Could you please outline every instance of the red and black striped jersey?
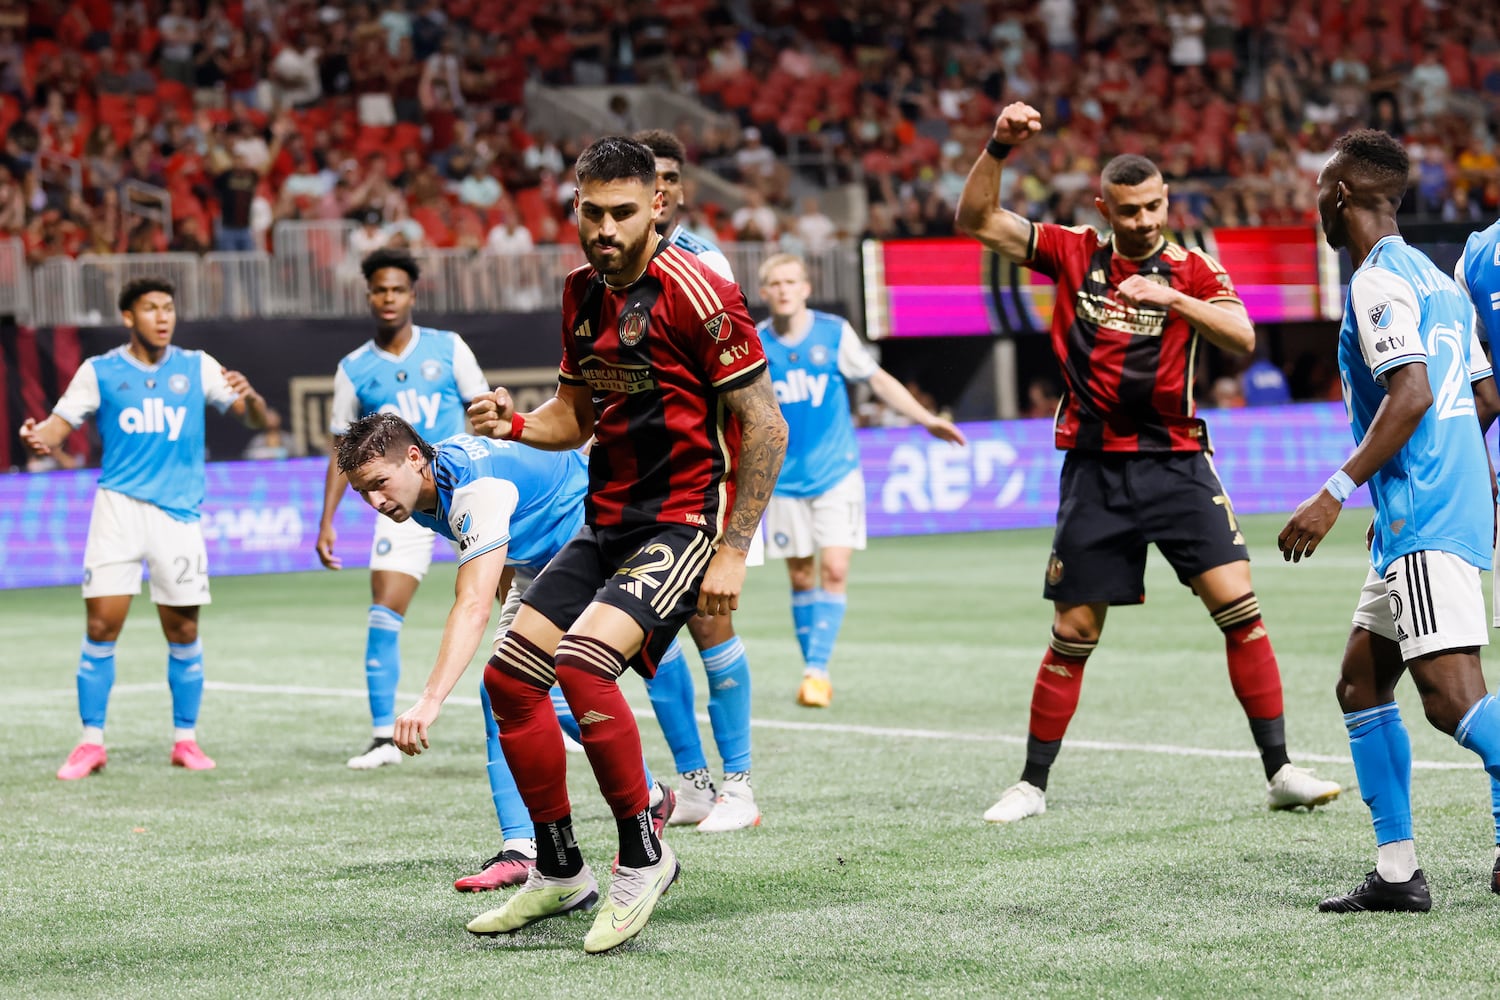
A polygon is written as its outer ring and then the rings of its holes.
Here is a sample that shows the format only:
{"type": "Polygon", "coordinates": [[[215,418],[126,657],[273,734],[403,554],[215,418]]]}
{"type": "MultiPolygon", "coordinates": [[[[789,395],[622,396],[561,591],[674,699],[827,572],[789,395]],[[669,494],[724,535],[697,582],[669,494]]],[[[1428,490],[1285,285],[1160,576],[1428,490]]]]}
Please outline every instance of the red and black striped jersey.
{"type": "Polygon", "coordinates": [[[1207,254],[1164,241],[1153,253],[1139,260],[1117,255],[1110,240],[1091,227],[1033,224],[1027,265],[1057,282],[1050,341],[1066,382],[1054,425],[1057,448],[1112,452],[1198,451],[1207,449],[1207,431],[1196,415],[1192,392],[1199,333],[1182,316],[1154,306],[1131,306],[1118,299],[1117,288],[1129,276],[1139,274],[1203,301],[1240,302],[1229,274],[1207,254]]]}
{"type": "Polygon", "coordinates": [[[696,526],[717,539],[733,506],[741,427],[721,396],[751,383],[765,370],[766,360],[741,290],[686,253],[661,240],[643,275],[628,288],[612,289],[590,265],[579,268],[566,278],[563,303],[561,383],[590,388],[595,412],[595,444],[590,455],[586,520],[596,528],[631,528],[653,523],[696,526]]]}

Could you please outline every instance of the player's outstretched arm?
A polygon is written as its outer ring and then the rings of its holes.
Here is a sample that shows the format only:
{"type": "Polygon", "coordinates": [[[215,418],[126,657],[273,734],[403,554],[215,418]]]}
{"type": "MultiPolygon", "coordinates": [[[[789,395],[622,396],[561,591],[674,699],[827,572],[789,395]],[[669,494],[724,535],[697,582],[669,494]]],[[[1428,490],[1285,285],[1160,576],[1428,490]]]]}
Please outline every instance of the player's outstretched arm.
{"type": "Polygon", "coordinates": [[[325,568],[336,570],[341,568],[341,560],[334,552],[337,536],[334,526],[334,516],[347,486],[347,478],[337,465],[337,452],[342,436],[336,436],[331,440],[329,460],[325,476],[325,485],[322,512],[316,546],[316,551],[320,561],[325,568]]]}
{"type": "Polygon", "coordinates": [[[502,387],[476,397],[468,408],[468,415],[476,433],[500,440],[514,440],[544,450],[574,450],[583,446],[593,435],[595,417],[591,393],[587,386],[560,382],[555,395],[535,410],[524,414],[517,414],[511,394],[502,387]]]}
{"type": "Polygon", "coordinates": [[[958,229],[975,237],[986,246],[1010,260],[1021,262],[1028,259],[1031,251],[1032,223],[1001,206],[999,202],[1003,155],[1042,129],[1039,111],[1024,103],[1016,101],[1003,109],[996,122],[990,143],[975,162],[966,180],[955,215],[955,223],[958,229]]]}
{"type": "Polygon", "coordinates": [[[74,428],[65,420],[53,413],[40,422],[28,417],[20,428],[20,437],[32,453],[38,456],[45,456],[65,441],[74,428]]]}
{"type": "Polygon", "coordinates": [[[951,422],[933,413],[917,400],[905,386],[883,369],[879,369],[868,379],[871,390],[881,401],[926,430],[934,437],[962,446],[967,444],[966,438],[958,427],[951,422]]]}
{"type": "Polygon", "coordinates": [[[742,427],[740,452],[736,478],[736,495],[723,540],[710,563],[699,593],[698,612],[705,615],[727,614],[736,609],[745,574],[745,560],[752,540],[771,495],[785,455],[788,436],[787,426],[775,398],[768,370],[748,385],[723,394],[724,403],[738,418],[742,427]]]}
{"type": "Polygon", "coordinates": [[[416,704],[397,718],[393,738],[397,747],[408,755],[417,755],[429,747],[428,730],[439,714],[443,703],[465,671],[486,631],[492,603],[496,597],[505,568],[506,545],[502,545],[460,564],[455,585],[455,599],[446,622],[435,664],[416,704]]]}

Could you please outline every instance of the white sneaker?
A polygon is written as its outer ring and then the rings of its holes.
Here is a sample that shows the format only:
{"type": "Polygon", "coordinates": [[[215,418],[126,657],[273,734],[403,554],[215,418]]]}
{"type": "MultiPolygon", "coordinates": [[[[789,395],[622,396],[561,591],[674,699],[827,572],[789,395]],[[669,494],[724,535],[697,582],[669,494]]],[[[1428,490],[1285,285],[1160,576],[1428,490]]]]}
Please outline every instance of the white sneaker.
{"type": "Polygon", "coordinates": [[[682,774],[676,791],[676,804],[668,820],[668,825],[697,825],[709,816],[715,805],[716,791],[706,767],[695,771],[682,774]]]}
{"type": "Polygon", "coordinates": [[[1009,823],[1045,813],[1046,809],[1044,791],[1026,781],[1022,781],[1004,791],[998,801],[983,814],[983,819],[988,822],[997,823],[1009,823]]]}
{"type": "Polygon", "coordinates": [[[758,826],[761,822],[761,815],[755,802],[752,789],[747,780],[726,781],[707,817],[696,826],[700,832],[726,832],[758,826]]]}
{"type": "Polygon", "coordinates": [[[370,770],[401,761],[402,754],[391,738],[373,738],[366,750],[348,760],[347,765],[350,769],[363,770],[370,770]]]}
{"type": "Polygon", "coordinates": [[[1282,766],[1267,784],[1267,799],[1269,808],[1273,810],[1289,810],[1301,806],[1309,809],[1332,802],[1340,795],[1341,788],[1337,783],[1316,778],[1309,769],[1299,768],[1289,763],[1282,766]]]}

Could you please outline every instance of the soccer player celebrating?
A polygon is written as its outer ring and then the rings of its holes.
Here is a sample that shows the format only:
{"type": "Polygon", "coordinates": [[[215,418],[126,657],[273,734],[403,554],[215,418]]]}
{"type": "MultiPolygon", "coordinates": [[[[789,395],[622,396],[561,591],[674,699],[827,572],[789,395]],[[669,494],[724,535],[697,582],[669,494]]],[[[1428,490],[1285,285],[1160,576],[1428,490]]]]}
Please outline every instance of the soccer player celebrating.
{"type": "Polygon", "coordinates": [[[761,292],[772,314],[757,327],[766,354],[777,399],[789,428],[787,457],[766,513],[767,555],[786,560],[791,586],[792,615],[805,666],[797,702],[808,707],[828,707],[833,693],[827,666],[845,613],[848,572],[852,551],[866,548],[865,491],[847,388],[848,381],[866,381],[880,400],[939,439],[963,446],[967,442],[958,427],[927,410],[903,385],[879,366],[846,319],[806,308],[812,289],[804,262],[794,255],[776,254],[764,261],[759,272],[761,292]]]}
{"type": "Polygon", "coordinates": [[[1227,273],[1208,255],[1165,240],[1168,190],[1154,163],[1136,155],[1117,156],[1105,166],[1096,207],[1113,231],[1109,238],[1091,229],[1031,222],[997,205],[1003,160],[1042,128],[1039,112],[1019,101],[1002,110],[989,143],[967,177],[955,222],[994,251],[1054,279],[1058,286],[1050,339],[1066,386],[1055,427],[1056,446],[1065,451],[1057,522],[1043,593],[1055,605],[1051,640],[1038,672],[1032,696],[1026,762],[1020,778],[985,814],[986,821],[1009,822],[1044,813],[1046,782],[1079,699],[1085,664],[1099,642],[1109,606],[1143,603],[1145,555],[1153,542],[1205,606],[1225,637],[1229,676],[1262,758],[1271,809],[1318,806],[1336,798],[1341,788],[1289,763],[1278,665],[1251,584],[1248,551],[1226,494],[1211,464],[1206,426],[1193,412],[1193,365],[1200,336],[1231,353],[1250,353],[1255,331],[1227,273]]]}
{"type": "Polygon", "coordinates": [[[102,466],[85,549],[83,592],[87,623],[76,680],[84,735],[56,775],[63,780],[80,779],[104,768],[107,758],[103,736],[107,707],[115,675],[115,646],[133,598],[140,591],[143,559],[150,568],[150,590],[169,648],[167,672],[176,733],[170,763],[190,770],[211,770],[216,764],[198,747],[195,728],[203,692],[203,647],[198,634],[199,608],[210,603],[207,555],[199,516],[205,488],[204,405],[233,414],[254,430],[266,426],[266,405],[242,373],[226,370],[206,352],[178,349],[171,344],[177,320],[173,284],[160,278],[140,278],[127,283],[118,300],[129,343],[82,363],[50,416],[40,423],[26,419],[20,437],[35,454],[46,455],[92,414],[102,442],[102,466]]]}
{"type": "MultiPolygon", "coordinates": [[[[421,271],[409,251],[382,247],[362,260],[369,306],[376,323],[374,338],[340,360],[335,376],[330,427],[332,438],[316,552],[324,567],[337,570],[343,564],[335,552],[337,537],[333,519],[344,492],[345,476],[337,467],[338,441],[357,418],[375,412],[398,412],[431,441],[446,438],[465,431],[465,405],[489,388],[471,349],[457,334],[413,325],[414,287],[421,271]]],[[[366,749],[348,760],[348,767],[365,771],[401,760],[393,741],[396,690],[400,674],[399,638],[407,608],[431,563],[434,534],[415,521],[396,522],[378,517],[369,564],[372,595],[364,660],[373,734],[366,749]]]]}
{"type": "Polygon", "coordinates": [[[1494,525],[1493,481],[1469,383],[1479,347],[1473,336],[1471,303],[1453,281],[1401,238],[1395,215],[1407,185],[1409,159],[1401,143],[1382,131],[1363,129],[1341,136],[1318,179],[1318,207],[1329,246],[1348,250],[1354,263],[1339,341],[1338,360],[1356,448],[1320,491],[1299,505],[1278,538],[1283,557],[1294,562],[1313,555],[1357,485],[1368,482],[1375,509],[1371,540],[1371,564],[1344,653],[1337,691],[1362,796],[1370,809],[1378,847],[1376,868],[1352,891],[1320,902],[1323,912],[1383,910],[1426,912],[1432,903],[1416,857],[1412,831],[1410,741],[1393,694],[1403,673],[1412,673],[1429,723],[1479,755],[1492,778],[1500,777],[1500,704],[1487,692],[1477,648],[1488,643],[1480,574],[1491,563],[1494,525]]]}
{"type": "Polygon", "coordinates": [[[578,236],[589,263],[567,277],[563,305],[563,356],[556,396],[531,413],[519,414],[503,388],[469,408],[479,432],[551,450],[575,449],[594,435],[585,528],[551,562],[529,590],[486,675],[504,752],[536,827],[538,866],[505,905],[469,923],[475,934],[504,933],[576,909],[597,887],[573,835],[562,738],[546,695],[555,678],[582,728],[582,744],[619,830],[619,865],[605,904],[584,941],[585,952],[606,952],[638,934],[679,870],[674,853],[650,825],[637,727],[616,680],[630,666],[648,676],[678,629],[695,613],[717,615],[733,610],[743,584],[746,555],[783,458],[787,430],[775,403],[763,355],[739,289],[662,239],[651,224],[661,205],[651,150],[629,139],[608,136],[590,145],[576,161],[578,236]]]}
{"type": "MultiPolygon", "coordinates": [[[[709,685],[708,713],[715,742],[723,763],[724,781],[716,790],[710,774],[696,717],[693,679],[679,644],[675,641],[664,654],[655,674],[647,683],[649,697],[680,776],[670,824],[695,825],[700,832],[725,832],[757,826],[762,819],[751,785],[751,673],[744,645],[734,629],[731,613],[709,617],[693,616],[687,626],[701,657],[709,685]]],[[[654,226],[667,244],[693,255],[728,282],[736,281],[724,253],[710,242],[688,231],[677,219],[685,203],[682,172],[686,161],[686,149],[674,134],[661,130],[646,130],[633,137],[652,151],[655,161],[657,190],[664,201],[654,226]]],[[[757,530],[746,560],[747,567],[764,562],[764,548],[757,530]]]]}

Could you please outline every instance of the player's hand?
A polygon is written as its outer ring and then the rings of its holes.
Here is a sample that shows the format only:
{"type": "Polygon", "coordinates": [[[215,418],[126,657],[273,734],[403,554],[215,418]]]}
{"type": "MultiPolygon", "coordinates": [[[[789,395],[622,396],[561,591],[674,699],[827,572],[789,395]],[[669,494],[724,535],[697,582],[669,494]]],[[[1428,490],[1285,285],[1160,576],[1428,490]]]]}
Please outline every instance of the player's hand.
{"type": "Polygon", "coordinates": [[[1017,145],[1023,143],[1033,135],[1041,131],[1042,126],[1040,113],[1034,108],[1023,102],[1015,102],[1006,106],[998,116],[994,129],[993,136],[996,141],[1008,145],[1017,145]]]}
{"type": "Polygon", "coordinates": [[[515,409],[513,400],[507,389],[499,387],[490,392],[479,395],[472,400],[467,411],[469,418],[477,433],[491,438],[504,439],[508,438],[515,409]]]}
{"type": "Polygon", "coordinates": [[[429,748],[428,729],[441,712],[441,704],[423,699],[396,719],[393,737],[394,744],[407,756],[418,756],[424,749],[429,748]]]}
{"type": "Polygon", "coordinates": [[[334,551],[337,535],[335,528],[330,524],[320,525],[316,546],[316,550],[319,560],[325,568],[336,570],[341,568],[341,560],[334,551]]]}
{"type": "Polygon", "coordinates": [[[20,438],[33,453],[38,456],[45,456],[51,453],[51,447],[44,442],[37,433],[38,422],[33,418],[27,417],[20,428],[20,438]]]}
{"type": "Polygon", "coordinates": [[[1172,307],[1180,293],[1169,285],[1154,281],[1140,274],[1136,274],[1128,277],[1118,285],[1117,292],[1119,299],[1131,306],[1149,305],[1167,309],[1172,307]]]}
{"type": "Polygon", "coordinates": [[[1325,490],[1320,491],[1299,505],[1278,537],[1278,546],[1286,561],[1298,562],[1305,557],[1310,557],[1336,521],[1343,506],[1325,490]]]}
{"type": "Polygon", "coordinates": [[[960,429],[952,422],[943,418],[934,416],[931,420],[924,425],[925,430],[933,437],[961,446],[967,446],[967,439],[960,429]]]}
{"type": "Polygon", "coordinates": [[[738,597],[742,590],[746,573],[745,561],[747,553],[725,543],[720,545],[710,562],[699,590],[697,613],[704,616],[727,615],[738,608],[738,597]]]}
{"type": "Polygon", "coordinates": [[[223,369],[223,376],[228,387],[239,396],[246,399],[254,398],[257,394],[244,374],[235,370],[223,369]]]}

